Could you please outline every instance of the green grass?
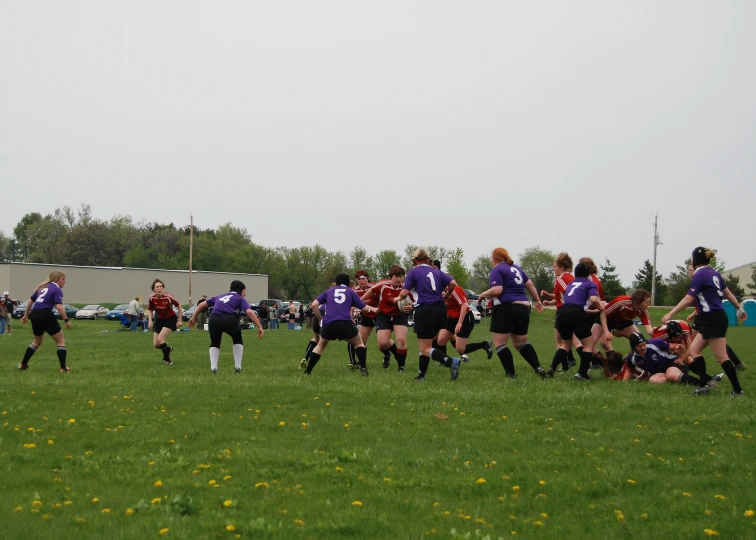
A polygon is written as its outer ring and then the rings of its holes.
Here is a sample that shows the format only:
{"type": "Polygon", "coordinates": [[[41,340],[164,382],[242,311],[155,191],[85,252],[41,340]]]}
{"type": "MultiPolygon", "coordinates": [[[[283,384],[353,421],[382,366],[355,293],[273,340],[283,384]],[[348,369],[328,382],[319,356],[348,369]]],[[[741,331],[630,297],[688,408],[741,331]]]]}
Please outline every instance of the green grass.
{"type": "MultiPolygon", "coordinates": [[[[426,384],[415,382],[416,340],[411,336],[407,374],[381,368],[374,335],[369,341],[369,379],[346,370],[345,344],[333,342],[310,378],[297,368],[310,332],[269,331],[261,342],[253,331],[245,332],[244,373],[234,376],[230,340],[225,339],[218,376],[209,375],[207,332],[181,332],[170,338],[175,366],[164,367],[148,333],[117,333],[118,322],[76,320],[66,333],[71,374],[59,374],[53,344],[48,337],[26,373],[15,368],[31,338],[30,327],[14,323],[14,336],[0,337],[4,360],[0,380],[0,538],[116,538],[157,537],[164,528],[168,537],[386,538],[517,537],[584,538],[667,538],[704,537],[708,528],[726,538],[756,538],[756,518],[744,514],[756,508],[754,485],[756,365],[752,351],[756,328],[730,328],[728,339],[750,369],[740,374],[747,397],[730,399],[728,382],[709,397],[693,398],[688,387],[599,380],[581,384],[568,375],[542,382],[516,354],[517,381],[505,379],[499,362],[476,351],[462,368],[458,382],[449,381],[449,370],[430,366],[426,384]]],[[[553,356],[553,313],[532,316],[531,339],[545,365],[553,356]]],[[[486,327],[478,325],[471,340],[487,339],[486,327]]],[[[716,369],[708,354],[709,371],[716,369]]]]}

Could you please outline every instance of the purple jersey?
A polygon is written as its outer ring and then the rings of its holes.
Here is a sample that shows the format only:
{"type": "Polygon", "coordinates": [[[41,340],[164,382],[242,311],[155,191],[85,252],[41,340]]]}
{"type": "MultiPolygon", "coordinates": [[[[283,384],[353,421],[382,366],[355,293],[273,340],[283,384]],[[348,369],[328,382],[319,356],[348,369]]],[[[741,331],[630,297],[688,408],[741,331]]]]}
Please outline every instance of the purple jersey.
{"type": "Polygon", "coordinates": [[[660,339],[651,339],[647,341],[646,353],[643,357],[632,351],[626,358],[626,363],[631,367],[638,367],[653,374],[665,372],[667,368],[671,367],[673,363],[678,357],[674,354],[669,352],[670,345],[667,341],[660,339]]]}
{"type": "Polygon", "coordinates": [[[34,292],[31,296],[33,303],[31,310],[53,310],[57,304],[62,304],[63,297],[63,293],[60,287],[55,282],[49,282],[42,288],[34,292]]]}
{"type": "Polygon", "coordinates": [[[525,284],[529,281],[529,277],[525,273],[520,267],[514,264],[510,265],[505,262],[501,262],[491,270],[489,278],[490,287],[503,286],[501,294],[494,301],[494,305],[524,301],[530,302],[525,292],[525,284]]]}
{"type": "Polygon", "coordinates": [[[366,305],[355,291],[346,285],[337,285],[325,291],[316,299],[321,305],[326,307],[321,326],[326,326],[335,321],[352,321],[351,311],[352,307],[363,309],[366,305]]]}
{"type": "Polygon", "coordinates": [[[699,312],[708,312],[722,310],[723,308],[722,303],[723,291],[727,286],[724,279],[717,271],[710,267],[706,266],[702,266],[695,270],[692,278],[690,287],[687,294],[694,297],[696,306],[699,312]]]}
{"type": "Polygon", "coordinates": [[[444,301],[443,292],[447,285],[454,280],[451,276],[437,269],[426,264],[422,264],[412,268],[406,275],[402,288],[407,291],[416,290],[419,305],[428,305],[444,301]]]}
{"type": "Polygon", "coordinates": [[[599,297],[597,285],[589,277],[576,277],[572,282],[568,284],[562,300],[564,305],[577,305],[586,310],[591,306],[591,296],[599,297]]]}
{"type": "Polygon", "coordinates": [[[250,308],[250,305],[246,299],[238,293],[231,291],[206,300],[208,307],[213,307],[213,315],[226,314],[235,314],[239,311],[247,312],[245,311],[250,308]]]}

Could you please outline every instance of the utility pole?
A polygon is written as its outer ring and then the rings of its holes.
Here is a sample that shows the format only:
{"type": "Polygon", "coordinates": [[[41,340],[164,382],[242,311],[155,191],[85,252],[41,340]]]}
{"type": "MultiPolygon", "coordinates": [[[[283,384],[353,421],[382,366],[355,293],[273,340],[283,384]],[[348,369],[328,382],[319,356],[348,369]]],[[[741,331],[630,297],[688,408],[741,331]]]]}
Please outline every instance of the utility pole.
{"type": "Polygon", "coordinates": [[[189,303],[190,307],[193,305],[192,300],[192,272],[193,250],[193,215],[190,214],[190,242],[189,265],[189,303]]]}
{"type": "Polygon", "coordinates": [[[652,277],[651,304],[652,306],[656,305],[656,278],[657,250],[657,246],[661,244],[659,240],[658,230],[657,226],[658,214],[655,214],[654,219],[654,239],[652,277]]]}

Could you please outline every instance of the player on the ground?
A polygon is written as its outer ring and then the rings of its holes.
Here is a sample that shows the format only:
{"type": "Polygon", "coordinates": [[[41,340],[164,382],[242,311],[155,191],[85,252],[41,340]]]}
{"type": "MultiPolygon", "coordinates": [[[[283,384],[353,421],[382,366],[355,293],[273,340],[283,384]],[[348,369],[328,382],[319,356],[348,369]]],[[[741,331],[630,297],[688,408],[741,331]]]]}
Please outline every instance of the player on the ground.
{"type": "Polygon", "coordinates": [[[612,335],[629,338],[631,334],[639,332],[634,322],[638,316],[647,334],[651,335],[653,331],[648,310],[651,300],[650,293],[642,289],[638,289],[630,296],[618,296],[605,305],[604,310],[611,335],[602,337],[603,331],[599,322],[594,322],[593,329],[593,336],[608,355],[615,354],[612,344],[612,335]]]}
{"type": "Polygon", "coordinates": [[[234,373],[241,373],[244,346],[241,329],[237,315],[238,311],[243,311],[256,326],[258,331],[258,338],[262,339],[264,331],[257,315],[251,308],[246,298],[246,285],[237,279],[231,282],[229,291],[199,303],[192,317],[188,323],[188,328],[194,328],[197,323],[198,315],[210,307],[214,309],[209,322],[210,346],[209,350],[211,373],[217,374],[222,337],[225,332],[231,337],[233,344],[233,353],[235,366],[234,373]]]}
{"type": "Polygon", "coordinates": [[[62,373],[71,371],[66,365],[67,351],[63,332],[52,311],[55,308],[68,329],[72,328],[62,303],[63,297],[62,289],[66,282],[66,273],[56,270],[50,273],[46,282],[40,283],[27,302],[24,314],[22,318],[22,325],[26,324],[27,320],[31,320],[34,339],[32,344],[27,347],[22,361],[18,366],[18,370],[26,370],[30,359],[42,344],[45,332],[49,335],[57,345],[57,355],[62,373]]]}
{"type": "Polygon", "coordinates": [[[147,314],[148,320],[148,328],[154,328],[153,343],[154,348],[161,350],[163,355],[163,360],[165,365],[173,365],[170,355],[173,348],[166,343],[167,338],[182,325],[182,307],[176,298],[171,294],[164,290],[164,283],[159,279],[155,279],[152,284],[151,289],[153,292],[149,298],[147,314]],[[153,310],[157,316],[153,323],[153,310]],[[173,310],[175,305],[177,312],[173,310]]]}

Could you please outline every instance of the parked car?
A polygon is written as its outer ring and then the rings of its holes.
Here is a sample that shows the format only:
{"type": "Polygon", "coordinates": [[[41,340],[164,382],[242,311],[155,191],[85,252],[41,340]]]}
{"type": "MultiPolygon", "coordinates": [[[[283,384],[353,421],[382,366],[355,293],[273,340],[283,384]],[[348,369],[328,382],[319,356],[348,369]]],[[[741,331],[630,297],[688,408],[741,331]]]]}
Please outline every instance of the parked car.
{"type": "MultiPolygon", "coordinates": [[[[120,320],[121,314],[126,313],[129,308],[129,304],[128,303],[124,304],[116,305],[118,306],[107,312],[106,317],[107,320],[120,320]]],[[[139,311],[140,315],[143,311],[140,307],[139,311]]]]}
{"type": "Polygon", "coordinates": [[[107,316],[109,310],[101,305],[87,305],[78,311],[75,316],[76,319],[91,319],[96,320],[107,316]]]}
{"type": "MultiPolygon", "coordinates": [[[[251,321],[245,312],[240,312],[238,316],[241,325],[248,325],[251,321]]],[[[257,314],[259,319],[261,305],[257,304],[250,303],[250,308],[257,314]]]]}
{"type": "Polygon", "coordinates": [[[476,324],[480,323],[482,318],[480,311],[476,308],[470,305],[469,304],[469,308],[473,315],[476,324]]]}
{"type": "Polygon", "coordinates": [[[470,300],[477,300],[480,296],[472,290],[470,289],[463,289],[469,301],[470,300]]]}
{"type": "MultiPolygon", "coordinates": [[[[198,303],[183,311],[182,314],[182,319],[185,321],[189,321],[192,317],[194,314],[196,309],[199,302],[198,303]]],[[[205,310],[208,316],[212,313],[212,307],[209,307],[205,310]]]]}
{"type": "MultiPolygon", "coordinates": [[[[66,314],[66,318],[75,318],[76,314],[80,309],[68,304],[64,304],[63,306],[66,314]]],[[[60,315],[57,309],[53,308],[53,312],[56,318],[60,318],[60,315]]]]}
{"type": "Polygon", "coordinates": [[[280,300],[276,299],[265,299],[260,301],[259,305],[268,307],[269,309],[274,308],[277,314],[281,314],[284,302],[280,300]]]}
{"type": "Polygon", "coordinates": [[[12,318],[18,319],[22,318],[25,312],[26,306],[27,301],[14,301],[17,307],[16,307],[11,314],[12,318]]]}

